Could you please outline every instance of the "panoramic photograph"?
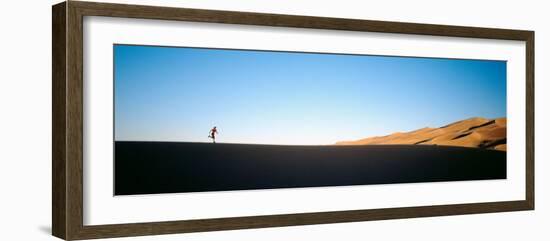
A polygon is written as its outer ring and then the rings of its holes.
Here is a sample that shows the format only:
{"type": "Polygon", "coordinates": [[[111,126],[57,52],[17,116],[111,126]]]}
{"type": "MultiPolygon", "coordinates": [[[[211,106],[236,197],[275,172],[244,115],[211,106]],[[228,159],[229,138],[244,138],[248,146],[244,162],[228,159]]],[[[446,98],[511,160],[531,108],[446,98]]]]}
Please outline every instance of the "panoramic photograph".
{"type": "Polygon", "coordinates": [[[115,44],[113,48],[114,64],[114,195],[124,195],[321,187],[359,185],[494,180],[506,178],[507,145],[506,126],[506,61],[321,53],[133,45],[115,44]]]}

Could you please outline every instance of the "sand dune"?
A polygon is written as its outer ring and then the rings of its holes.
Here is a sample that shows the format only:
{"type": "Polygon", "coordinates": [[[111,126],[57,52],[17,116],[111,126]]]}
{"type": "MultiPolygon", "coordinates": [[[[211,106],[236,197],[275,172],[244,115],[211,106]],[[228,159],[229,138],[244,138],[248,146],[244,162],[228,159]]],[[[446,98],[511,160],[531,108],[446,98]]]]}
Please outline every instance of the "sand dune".
{"type": "Polygon", "coordinates": [[[490,119],[476,117],[456,122],[437,128],[430,128],[428,127],[409,132],[399,132],[384,136],[371,137],[363,139],[351,141],[345,141],[337,142],[336,145],[361,145],[394,144],[434,145],[473,147],[506,151],[506,118],[490,119]]]}
{"type": "Polygon", "coordinates": [[[216,143],[156,142],[137,142],[115,141],[115,195],[216,191],[336,186],[451,181],[506,179],[506,153],[501,151],[450,146],[416,145],[365,145],[347,146],[325,145],[316,146],[298,145],[259,145],[216,143]]]}

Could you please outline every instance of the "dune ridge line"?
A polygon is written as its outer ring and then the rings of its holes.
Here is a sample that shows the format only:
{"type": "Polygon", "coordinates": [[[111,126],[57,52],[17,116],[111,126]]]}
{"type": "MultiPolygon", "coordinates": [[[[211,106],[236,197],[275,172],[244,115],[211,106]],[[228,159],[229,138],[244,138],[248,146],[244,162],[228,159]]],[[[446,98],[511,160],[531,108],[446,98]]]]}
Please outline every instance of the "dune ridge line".
{"type": "Polygon", "coordinates": [[[480,117],[471,118],[451,123],[438,128],[427,127],[408,132],[398,132],[384,136],[377,136],[365,138],[357,140],[335,142],[335,145],[379,145],[398,144],[421,145],[437,145],[450,146],[473,147],[506,151],[506,127],[507,121],[506,117],[493,119],[488,119],[480,117]]]}

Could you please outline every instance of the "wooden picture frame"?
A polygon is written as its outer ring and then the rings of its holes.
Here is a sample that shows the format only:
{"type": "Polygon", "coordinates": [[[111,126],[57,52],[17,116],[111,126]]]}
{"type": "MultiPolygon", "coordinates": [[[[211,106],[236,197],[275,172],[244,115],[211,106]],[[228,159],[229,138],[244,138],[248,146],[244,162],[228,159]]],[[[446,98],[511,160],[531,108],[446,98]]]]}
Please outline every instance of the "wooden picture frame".
{"type": "Polygon", "coordinates": [[[52,232],[54,236],[68,240],[166,234],[254,228],[333,223],[454,215],[529,210],[533,210],[535,201],[534,192],[534,32],[530,31],[393,22],[255,13],[190,9],[72,1],[68,1],[53,6],[52,23],[52,57],[53,103],[52,196],[52,232]],[[104,16],[120,18],[134,18],[270,26],[408,34],[525,41],[526,45],[525,59],[526,63],[526,154],[525,158],[526,174],[525,199],[496,202],[375,209],[272,215],[143,223],[97,225],[89,226],[83,224],[83,22],[83,16],[104,16]]]}

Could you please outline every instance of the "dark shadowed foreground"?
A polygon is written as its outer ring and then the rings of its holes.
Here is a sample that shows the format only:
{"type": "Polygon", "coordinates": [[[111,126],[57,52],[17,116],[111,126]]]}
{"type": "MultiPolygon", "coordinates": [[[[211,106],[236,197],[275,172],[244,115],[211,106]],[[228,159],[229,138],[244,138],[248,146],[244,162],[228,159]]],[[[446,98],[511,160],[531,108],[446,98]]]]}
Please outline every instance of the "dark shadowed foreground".
{"type": "Polygon", "coordinates": [[[474,148],[421,145],[374,145],[352,146],[292,146],[194,143],[158,142],[115,142],[115,195],[167,193],[258,189],[379,184],[447,181],[501,179],[506,179],[506,152],[474,148]]]}

